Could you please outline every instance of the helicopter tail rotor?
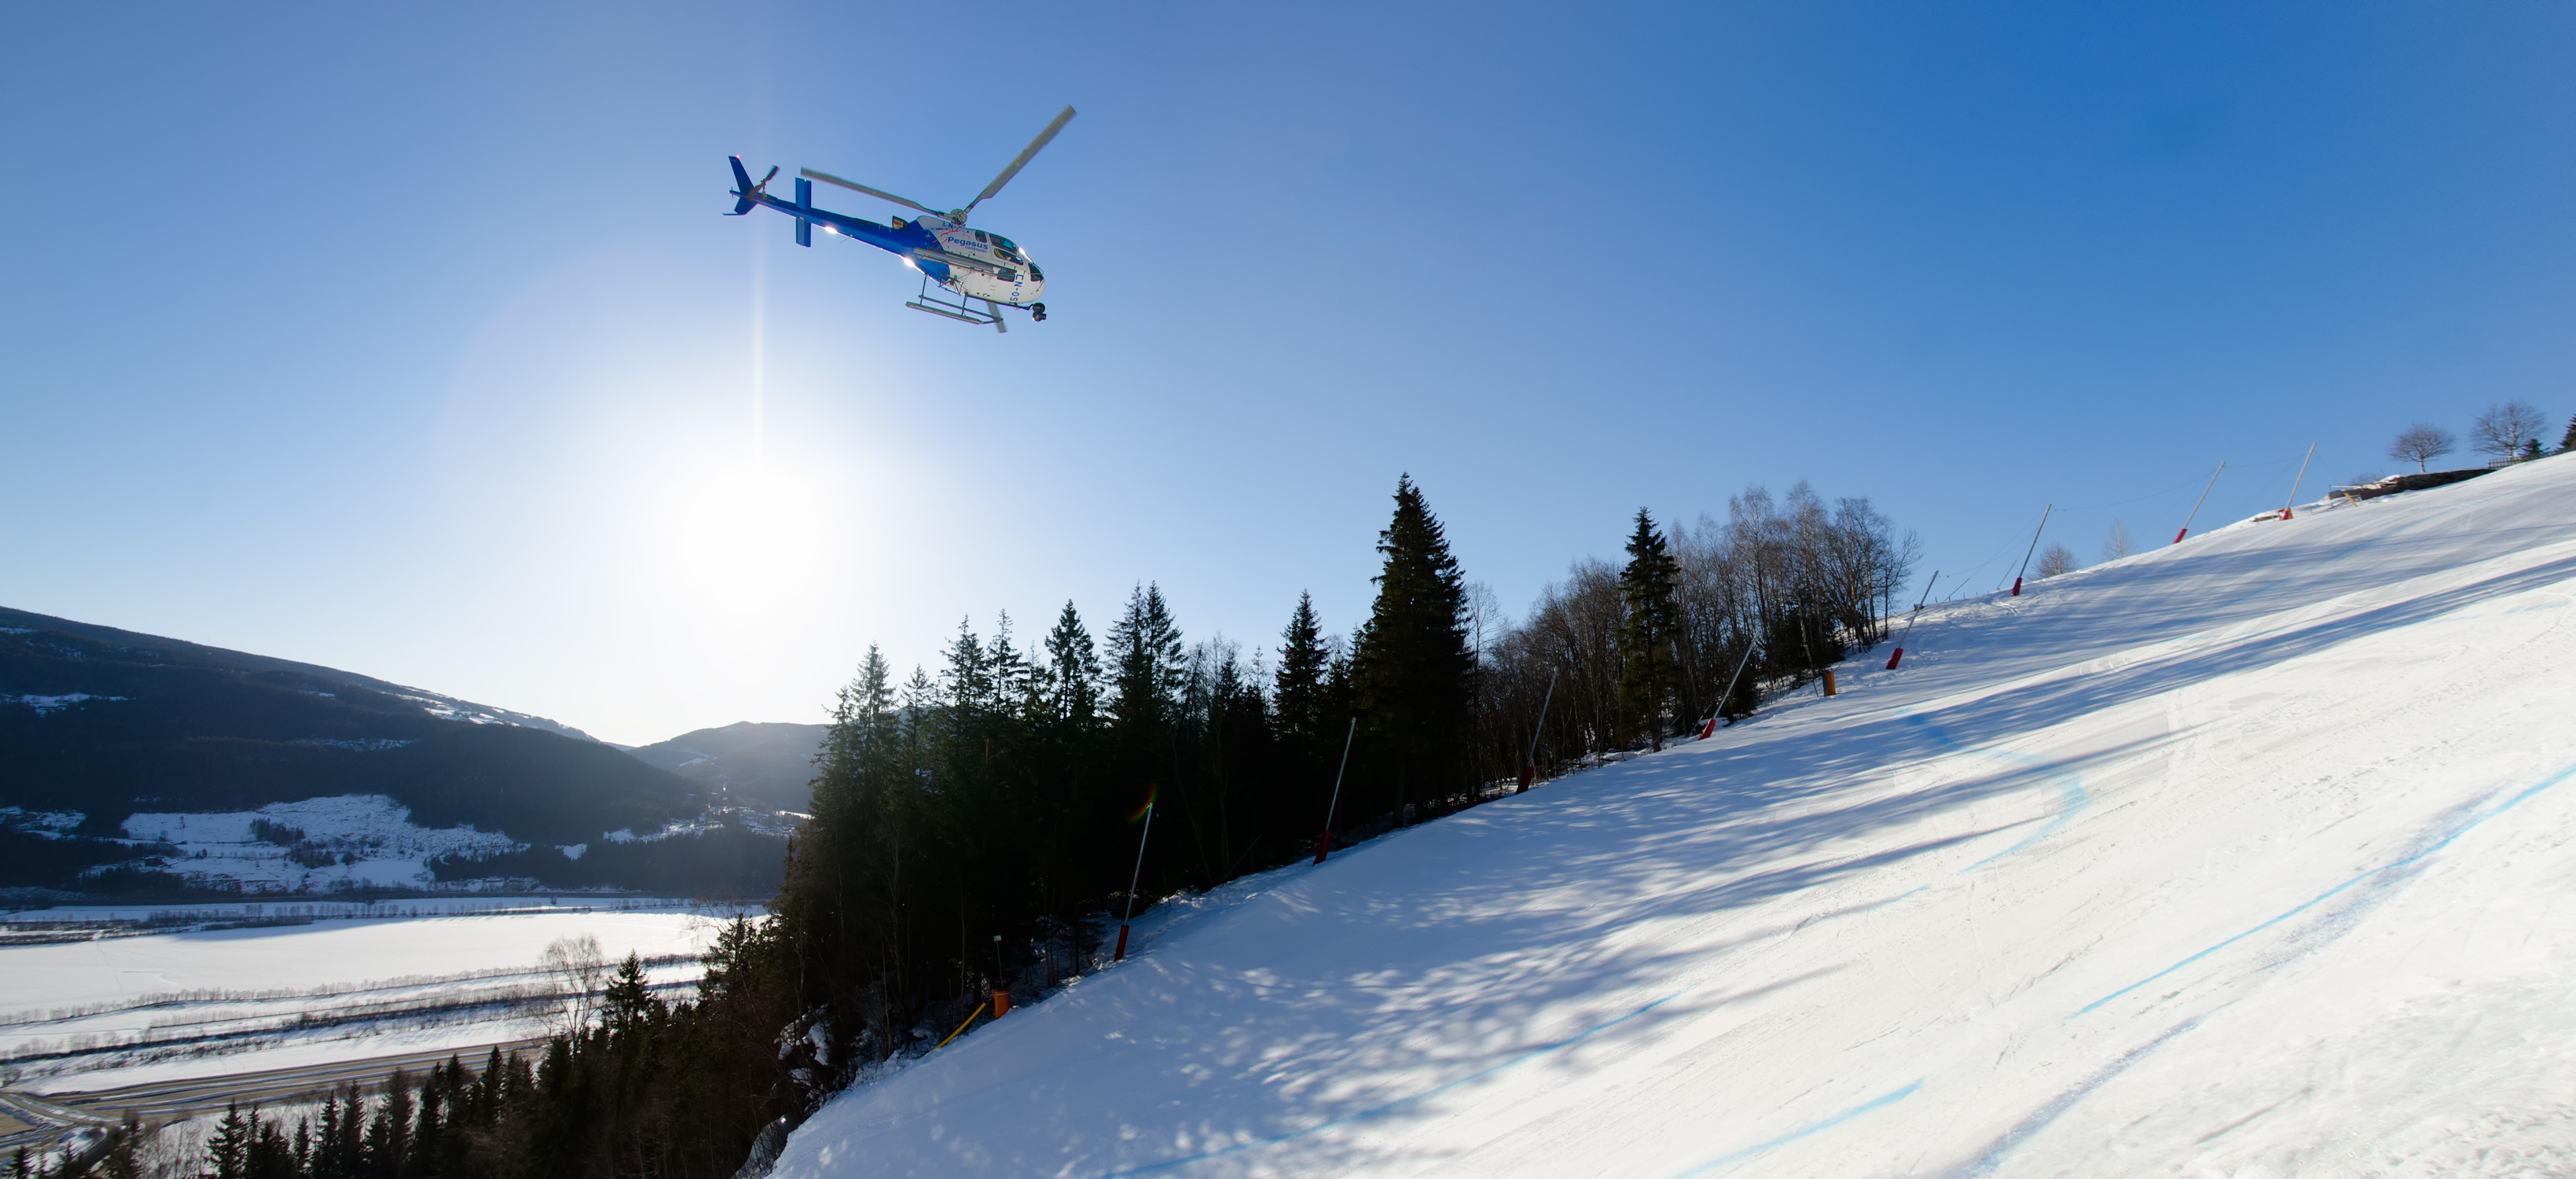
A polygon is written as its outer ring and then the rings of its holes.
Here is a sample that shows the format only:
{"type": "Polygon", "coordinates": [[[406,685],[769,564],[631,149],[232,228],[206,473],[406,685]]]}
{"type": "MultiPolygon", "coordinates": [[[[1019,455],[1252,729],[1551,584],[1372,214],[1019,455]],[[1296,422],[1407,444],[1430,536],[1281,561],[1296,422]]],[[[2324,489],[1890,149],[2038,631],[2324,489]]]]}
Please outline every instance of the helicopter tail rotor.
{"type": "Polygon", "coordinates": [[[733,194],[738,198],[735,207],[727,216],[744,216],[757,206],[757,199],[764,195],[766,184],[777,175],[779,168],[774,165],[757,185],[752,182],[740,157],[732,155],[729,160],[738,185],[733,194]]]}

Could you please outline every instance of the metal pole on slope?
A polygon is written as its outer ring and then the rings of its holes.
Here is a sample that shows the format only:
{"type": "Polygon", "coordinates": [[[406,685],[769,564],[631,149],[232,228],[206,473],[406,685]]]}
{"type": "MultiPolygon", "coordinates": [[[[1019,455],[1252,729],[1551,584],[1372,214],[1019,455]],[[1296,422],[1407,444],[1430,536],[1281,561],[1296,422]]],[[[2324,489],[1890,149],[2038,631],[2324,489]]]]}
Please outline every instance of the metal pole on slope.
{"type": "Polygon", "coordinates": [[[1713,735],[1719,718],[1724,714],[1727,701],[1731,700],[1733,692],[1755,648],[1751,642],[1747,641],[1744,654],[1740,657],[1738,666],[1731,677],[1725,693],[1721,696],[1717,715],[1713,715],[1702,731],[1701,738],[1705,739],[1713,735]]]}
{"type": "Polygon", "coordinates": [[[1543,730],[1545,718],[1552,704],[1553,686],[1561,669],[1551,668],[1551,678],[1543,700],[1542,709],[1533,733],[1516,793],[1525,792],[1535,783],[1535,752],[1543,730]]]}
{"type": "Polygon", "coordinates": [[[1896,669],[1905,649],[1904,644],[1910,636],[1911,629],[1940,574],[1937,569],[1927,584],[1916,606],[1909,615],[1908,625],[1899,638],[1890,659],[1886,665],[1886,670],[1892,671],[1896,669]]]}
{"type": "Polygon", "coordinates": [[[2053,502],[2044,508],[2043,517],[2029,547],[2026,551],[2025,559],[2014,581],[2010,596],[2020,596],[2029,562],[2035,551],[2037,541],[2044,532],[2045,524],[2053,508],[2053,502]]]}
{"type": "Polygon", "coordinates": [[[2179,545],[2187,534],[2190,526],[2214,485],[2217,479],[2223,472],[2226,462],[2222,461],[2206,486],[2202,495],[2195,503],[2195,507],[2187,518],[2184,526],[2178,531],[2173,543],[2179,545]]]}
{"type": "Polygon", "coordinates": [[[2292,508],[2294,504],[2298,487],[2304,478],[2304,473],[2313,457],[2316,444],[2312,442],[2291,490],[2290,495],[2278,518],[2285,521],[2293,518],[2292,508]]]}
{"type": "Polygon", "coordinates": [[[1141,864],[1150,835],[1151,821],[1155,804],[1149,801],[1145,811],[1143,832],[1140,836],[1139,852],[1126,903],[1126,912],[1120,927],[1113,962],[1122,960],[1129,938],[1129,923],[1132,919],[1135,892],[1141,880],[1141,864]]]}
{"type": "Polygon", "coordinates": [[[1332,820],[1337,807],[1339,789],[1346,771],[1348,757],[1355,737],[1357,717],[1353,716],[1346,740],[1345,751],[1338,769],[1335,784],[1328,806],[1327,818],[1314,862],[1318,864],[1324,863],[1330,847],[1332,820]]]}

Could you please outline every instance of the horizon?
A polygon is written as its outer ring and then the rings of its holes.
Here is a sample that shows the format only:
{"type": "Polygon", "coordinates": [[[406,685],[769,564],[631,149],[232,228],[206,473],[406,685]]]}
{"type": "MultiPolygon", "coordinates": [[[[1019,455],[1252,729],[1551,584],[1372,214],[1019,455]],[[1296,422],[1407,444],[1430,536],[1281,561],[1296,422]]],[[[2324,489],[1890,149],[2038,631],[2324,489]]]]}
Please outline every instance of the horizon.
{"type": "MultiPolygon", "coordinates": [[[[1270,649],[1302,590],[1339,635],[1363,617],[1397,475],[1420,483],[1465,569],[1514,619],[1577,559],[1614,559],[1636,507],[1683,526],[1752,484],[1866,498],[1926,543],[1909,599],[1938,568],[1937,598],[1996,589],[2039,521],[2089,565],[2116,520],[2146,549],[2164,544],[2223,459],[2196,534],[2280,505],[2312,443],[2301,502],[2360,475],[2399,473],[2387,442],[2418,421],[2460,432],[2490,403],[2530,400],[2556,432],[2576,408],[2562,326],[2576,303],[2570,11],[2537,5],[2361,12],[2323,5],[2099,11],[1990,3],[1966,8],[1562,9],[1049,12],[994,8],[973,15],[1017,71],[1009,87],[956,87],[944,61],[859,53],[884,18],[817,6],[639,10],[610,23],[573,9],[108,16],[58,8],[0,15],[0,110],[26,149],[7,162],[11,462],[0,466],[24,558],[0,568],[0,605],[413,684],[637,746],[739,721],[817,723],[871,642],[900,668],[932,664],[963,616],[988,637],[1005,609],[1024,647],[1070,598],[1098,637],[1135,584],[1160,584],[1186,636],[1270,649]],[[965,200],[1065,104],[1082,112],[977,218],[1048,268],[1050,320],[997,334],[902,309],[914,286],[893,259],[841,238],[800,249],[772,212],[727,219],[728,153],[788,178],[805,165],[936,203],[965,200]]],[[[878,219],[894,208],[827,187],[819,205],[878,219]]]]}

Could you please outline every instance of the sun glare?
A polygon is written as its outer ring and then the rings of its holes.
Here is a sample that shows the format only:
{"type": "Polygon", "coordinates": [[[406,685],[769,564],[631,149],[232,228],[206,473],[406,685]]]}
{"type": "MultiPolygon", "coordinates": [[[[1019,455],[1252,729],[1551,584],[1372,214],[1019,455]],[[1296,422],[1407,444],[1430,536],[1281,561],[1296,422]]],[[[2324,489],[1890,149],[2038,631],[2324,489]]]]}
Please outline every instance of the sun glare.
{"type": "Polygon", "coordinates": [[[671,498],[658,510],[659,549],[672,591],[694,607],[760,614],[794,602],[812,592],[831,538],[827,535],[826,493],[821,483],[772,462],[722,466],[676,480],[671,498]]]}

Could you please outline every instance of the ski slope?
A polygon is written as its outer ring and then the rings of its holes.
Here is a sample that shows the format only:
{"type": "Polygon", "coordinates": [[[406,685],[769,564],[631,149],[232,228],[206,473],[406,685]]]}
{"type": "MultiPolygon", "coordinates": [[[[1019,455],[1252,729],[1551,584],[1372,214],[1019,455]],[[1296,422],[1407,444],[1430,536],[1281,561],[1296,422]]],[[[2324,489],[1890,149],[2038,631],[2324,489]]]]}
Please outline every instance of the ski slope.
{"type": "Polygon", "coordinates": [[[1846,665],[1843,696],[1787,699],[1711,739],[1566,779],[1306,865],[1236,882],[1145,934],[1140,953],[821,1110],[789,1140],[777,1176],[1599,1176],[2488,1175],[2576,1173],[2576,518],[2576,457],[2552,457],[2448,487],[2237,526],[2000,596],[1927,608],[1899,672],[1883,671],[1886,648],[1846,665]]]}

